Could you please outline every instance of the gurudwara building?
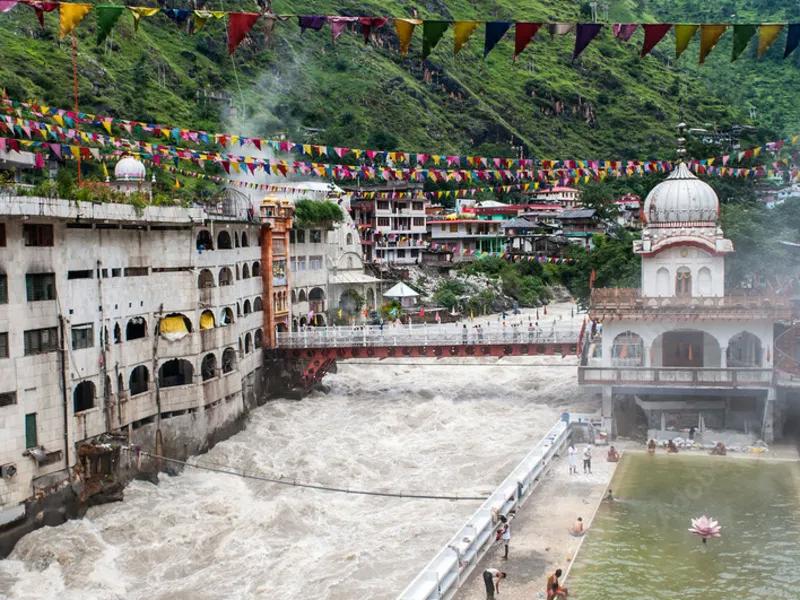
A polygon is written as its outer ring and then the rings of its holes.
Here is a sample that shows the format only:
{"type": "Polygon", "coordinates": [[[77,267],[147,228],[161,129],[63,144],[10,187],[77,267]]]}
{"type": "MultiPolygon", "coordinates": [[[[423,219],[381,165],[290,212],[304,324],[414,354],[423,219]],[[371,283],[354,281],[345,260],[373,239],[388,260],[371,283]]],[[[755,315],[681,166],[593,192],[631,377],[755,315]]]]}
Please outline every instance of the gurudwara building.
{"type": "Polygon", "coordinates": [[[790,380],[776,365],[774,336],[791,317],[790,299],[765,289],[731,290],[725,286],[725,256],[735,250],[719,225],[719,201],[713,189],[680,163],[670,176],[652,190],[645,200],[643,215],[645,221],[641,240],[634,241],[634,252],[641,257],[641,289],[593,289],[589,317],[595,323],[585,334],[588,338],[579,374],[581,383],[594,389],[602,398],[603,424],[609,434],[628,434],[646,429],[651,437],[678,437],[693,426],[699,431],[739,431],[749,439],[760,438],[768,442],[780,434],[780,427],[797,391],[790,380]]]}

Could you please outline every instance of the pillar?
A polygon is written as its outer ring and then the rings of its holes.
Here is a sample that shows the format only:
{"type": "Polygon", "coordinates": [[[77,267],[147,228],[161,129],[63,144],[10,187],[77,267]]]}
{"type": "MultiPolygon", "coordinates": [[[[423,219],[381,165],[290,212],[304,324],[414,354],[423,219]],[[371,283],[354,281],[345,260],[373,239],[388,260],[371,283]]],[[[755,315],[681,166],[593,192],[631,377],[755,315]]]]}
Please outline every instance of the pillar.
{"type": "Polygon", "coordinates": [[[601,412],[602,428],[608,435],[610,440],[613,436],[614,429],[613,400],[613,388],[610,386],[603,386],[602,391],[601,412]]]}
{"type": "Polygon", "coordinates": [[[766,443],[770,444],[774,442],[774,426],[775,412],[776,396],[774,387],[770,387],[767,392],[767,396],[764,403],[764,409],[762,427],[761,437],[766,443]]]}
{"type": "Polygon", "coordinates": [[[269,224],[263,223],[260,230],[262,277],[263,317],[263,336],[265,347],[270,348],[275,348],[276,344],[274,317],[273,288],[272,230],[269,224]]]}

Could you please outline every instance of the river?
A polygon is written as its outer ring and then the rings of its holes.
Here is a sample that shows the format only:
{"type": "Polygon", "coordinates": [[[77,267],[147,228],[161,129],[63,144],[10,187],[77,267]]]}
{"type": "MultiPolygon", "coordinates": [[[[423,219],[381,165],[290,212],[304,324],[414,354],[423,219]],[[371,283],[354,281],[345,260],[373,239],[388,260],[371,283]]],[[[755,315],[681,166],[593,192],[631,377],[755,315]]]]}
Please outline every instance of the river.
{"type": "MultiPolygon", "coordinates": [[[[393,599],[479,505],[479,501],[432,501],[349,495],[287,487],[189,468],[177,476],[161,475],[159,485],[136,481],[126,489],[124,502],[92,508],[83,519],[35,531],[20,541],[9,558],[0,562],[0,596],[16,599],[56,598],[60,600],[312,598],[316,600],[393,599]]],[[[372,363],[340,366],[339,373],[325,378],[331,390],[300,401],[276,400],[254,411],[246,429],[194,460],[232,465],[250,471],[357,488],[486,496],[552,425],[566,405],[573,405],[578,397],[574,358],[535,357],[503,360],[504,367],[474,364],[459,366],[372,363]]]]}

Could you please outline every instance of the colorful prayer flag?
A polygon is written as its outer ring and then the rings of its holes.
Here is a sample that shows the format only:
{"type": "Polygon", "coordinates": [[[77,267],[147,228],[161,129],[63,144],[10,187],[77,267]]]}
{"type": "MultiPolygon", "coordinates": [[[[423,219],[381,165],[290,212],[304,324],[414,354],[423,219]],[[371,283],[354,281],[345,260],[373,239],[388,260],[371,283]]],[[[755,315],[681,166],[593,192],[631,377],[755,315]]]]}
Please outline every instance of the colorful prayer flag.
{"type": "Polygon", "coordinates": [[[151,17],[155,15],[160,12],[160,8],[148,7],[128,7],[128,9],[131,13],[134,21],[134,30],[138,31],[139,24],[141,17],[151,17]]]}
{"type": "Polygon", "coordinates": [[[416,26],[422,23],[422,21],[418,19],[395,19],[395,27],[399,42],[401,54],[406,55],[409,49],[412,36],[416,26]]]}
{"type": "Polygon", "coordinates": [[[431,21],[427,20],[423,22],[423,50],[422,55],[423,59],[427,58],[438,43],[449,26],[451,24],[446,21],[431,21]]]}
{"type": "Polygon", "coordinates": [[[460,21],[454,23],[454,54],[458,54],[458,53],[470,37],[478,27],[478,22],[474,21],[460,21]]]}
{"type": "Polygon", "coordinates": [[[97,45],[101,44],[105,39],[113,28],[119,18],[123,12],[125,7],[116,5],[97,5],[95,8],[96,12],[97,32],[97,45]]]}
{"type": "Polygon", "coordinates": [[[542,23],[518,22],[515,28],[515,40],[514,61],[517,57],[523,51],[541,27],[542,23]]]}
{"type": "Polygon", "coordinates": [[[784,54],[784,59],[788,57],[797,47],[800,42],[800,22],[795,24],[790,24],[788,27],[786,44],[784,54]]]}
{"type": "Polygon", "coordinates": [[[761,59],[777,38],[783,29],[784,25],[782,24],[762,24],[759,28],[759,39],[757,55],[761,59]]]}
{"type": "Polygon", "coordinates": [[[586,24],[580,23],[582,24],[577,24],[576,35],[576,40],[573,55],[573,61],[579,56],[588,45],[599,33],[604,25],[596,23],[586,24]]]}
{"type": "Polygon", "coordinates": [[[503,37],[510,28],[513,23],[511,22],[488,22],[486,25],[484,49],[484,57],[485,59],[492,50],[503,37]]]}
{"type": "Polygon", "coordinates": [[[233,54],[238,46],[253,26],[258,19],[260,15],[259,13],[237,13],[233,12],[228,14],[228,51],[229,55],[233,54]]]}
{"type": "Polygon", "coordinates": [[[689,43],[694,36],[700,25],[684,24],[676,24],[674,27],[676,43],[676,59],[687,49],[689,43]]]}
{"type": "Polygon", "coordinates": [[[629,41],[632,36],[635,32],[638,27],[638,24],[632,23],[627,23],[625,24],[619,23],[612,25],[612,31],[614,36],[618,39],[625,42],[629,41]]]}
{"type": "Polygon", "coordinates": [[[659,43],[672,27],[672,24],[644,24],[643,27],[645,35],[645,39],[643,45],[640,56],[643,57],[650,53],[655,46],[659,43]]]}
{"type": "Polygon", "coordinates": [[[700,46],[699,63],[703,64],[707,55],[710,53],[726,30],[729,25],[723,24],[705,24],[700,26],[700,46]]]}
{"type": "Polygon", "coordinates": [[[92,8],[92,5],[87,3],[60,3],[59,8],[60,15],[59,24],[59,34],[62,39],[72,32],[77,25],[82,21],[92,8]]]}
{"type": "Polygon", "coordinates": [[[755,35],[757,27],[756,25],[747,24],[743,25],[733,25],[733,37],[732,58],[732,62],[736,60],[739,56],[746,48],[751,38],[755,35]]]}

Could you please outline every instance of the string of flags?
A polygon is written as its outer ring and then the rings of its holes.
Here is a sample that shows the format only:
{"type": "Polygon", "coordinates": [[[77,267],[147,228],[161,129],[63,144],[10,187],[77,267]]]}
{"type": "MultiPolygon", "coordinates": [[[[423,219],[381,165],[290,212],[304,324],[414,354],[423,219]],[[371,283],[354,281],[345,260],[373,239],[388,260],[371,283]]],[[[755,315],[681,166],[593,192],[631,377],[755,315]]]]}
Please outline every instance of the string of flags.
{"type": "MultiPolygon", "coordinates": [[[[74,159],[104,161],[111,157],[116,158],[130,153],[143,160],[151,161],[155,167],[172,167],[162,156],[144,152],[133,153],[126,150],[107,150],[83,145],[14,138],[0,137],[0,152],[17,151],[29,151],[35,153],[35,167],[44,169],[46,157],[60,160],[74,159]]],[[[538,182],[550,184],[571,185],[597,180],[601,181],[610,176],[619,177],[636,175],[644,172],[629,168],[620,170],[595,172],[573,169],[540,170],[535,172],[517,172],[512,175],[519,178],[528,178],[531,183],[538,182]]],[[[741,168],[693,165],[693,170],[700,174],[744,178],[756,178],[772,176],[789,171],[792,179],[797,180],[800,175],[796,166],[788,166],[776,161],[773,165],[741,168]]],[[[297,175],[322,177],[329,180],[354,179],[354,174],[348,170],[350,177],[345,177],[343,172],[328,169],[331,165],[312,165],[296,162],[283,164],[283,168],[272,167],[271,174],[284,176],[297,175]]],[[[469,182],[489,175],[465,171],[449,172],[450,179],[432,180],[443,181],[469,182]]],[[[410,171],[398,174],[407,181],[425,181],[423,175],[430,177],[428,173],[410,171]]],[[[373,179],[380,179],[386,175],[372,171],[373,179]]],[[[195,173],[195,177],[216,177],[205,173],[195,173]]],[[[241,185],[245,187],[253,184],[245,180],[241,185]]],[[[175,161],[191,159],[174,158],[175,161]]]]}
{"type": "MultiPolygon", "coordinates": [[[[31,7],[44,28],[44,13],[59,10],[59,34],[62,39],[72,33],[93,10],[96,17],[96,38],[98,44],[102,43],[125,13],[130,14],[136,31],[142,18],[149,19],[160,14],[192,33],[200,31],[211,21],[225,21],[228,51],[231,55],[259,21],[267,41],[278,25],[294,19],[302,32],[311,31],[318,32],[328,25],[334,43],[348,29],[357,30],[367,43],[372,35],[392,22],[401,54],[408,54],[416,28],[422,28],[422,59],[428,58],[450,28],[453,32],[453,53],[457,55],[482,24],[485,31],[483,49],[485,59],[513,27],[514,60],[522,53],[541,30],[546,30],[552,37],[574,33],[575,41],[572,58],[576,59],[609,24],[600,23],[542,22],[495,20],[452,20],[400,18],[381,16],[305,15],[279,15],[268,9],[262,12],[240,12],[100,4],[56,2],[45,0],[0,0],[0,13],[10,12],[17,4],[31,7]]],[[[757,56],[762,57],[786,29],[786,36],[783,57],[788,57],[800,44],[800,23],[725,23],[703,24],[665,23],[613,23],[610,27],[613,37],[624,43],[629,42],[640,27],[644,34],[639,56],[645,57],[663,40],[670,30],[674,31],[676,57],[680,57],[698,32],[700,40],[699,59],[701,65],[726,32],[731,28],[733,39],[731,61],[737,60],[758,33],[757,56]]]]}
{"type": "MultiPolygon", "coordinates": [[[[114,130],[123,131],[129,135],[142,134],[169,141],[242,148],[248,146],[260,151],[269,150],[276,154],[293,154],[316,158],[326,158],[344,160],[357,160],[365,164],[393,166],[402,165],[421,167],[427,165],[474,169],[490,168],[512,170],[529,169],[616,169],[642,166],[651,171],[657,171],[656,164],[664,161],[600,159],[602,160],[512,158],[438,154],[431,152],[410,152],[399,150],[380,150],[306,144],[226,133],[217,133],[179,128],[174,126],[149,123],[52,107],[40,102],[24,102],[7,98],[0,98],[0,108],[7,112],[6,123],[11,124],[12,114],[17,115],[15,123],[30,138],[30,131],[64,132],[69,140],[78,135],[85,141],[112,143],[119,139],[111,136],[114,130]],[[88,125],[105,130],[108,136],[76,130],[79,125],[88,125]],[[56,126],[23,118],[26,113],[41,119],[54,122],[56,126]]],[[[762,145],[715,157],[695,161],[699,166],[728,165],[759,157],[763,151],[776,153],[787,147],[798,146],[800,135],[795,134],[762,145]]],[[[148,151],[163,146],[136,140],[126,140],[123,146],[148,151]]]]}

